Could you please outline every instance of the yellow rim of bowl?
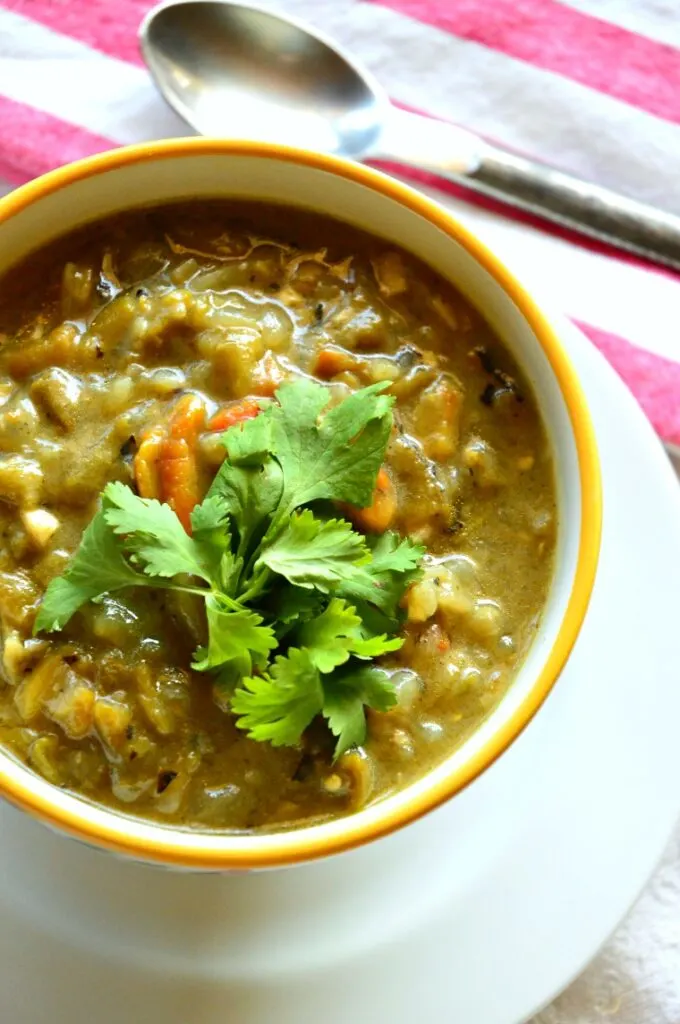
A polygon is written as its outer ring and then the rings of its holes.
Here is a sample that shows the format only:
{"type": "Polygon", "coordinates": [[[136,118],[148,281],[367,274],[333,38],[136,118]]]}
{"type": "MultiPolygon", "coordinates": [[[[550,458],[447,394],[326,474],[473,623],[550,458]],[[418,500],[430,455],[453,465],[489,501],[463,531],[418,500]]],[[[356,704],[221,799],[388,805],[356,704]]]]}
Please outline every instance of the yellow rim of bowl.
{"type": "Polygon", "coordinates": [[[452,797],[492,764],[529,723],[555,684],[578,636],[589,602],[598,563],[602,517],[600,468],[594,431],[580,383],[552,325],[500,260],[440,205],[379,171],[335,157],[265,143],[188,138],[146,143],[118,149],[78,161],[43,176],[0,199],[0,224],[40,199],[74,183],[131,164],[200,155],[266,158],[302,165],[354,181],[401,204],[426,219],[466,249],[509,295],[533,330],[557,378],[569,414],[578,457],[581,492],[580,534],[578,559],[570,595],[558,635],[531,690],[512,715],[467,762],[429,788],[395,806],[375,804],[371,821],[360,821],[352,815],[329,824],[247,838],[247,847],[238,848],[244,837],[191,832],[192,837],[201,839],[201,846],[188,847],[177,840],[188,833],[143,822],[149,835],[132,835],[138,822],[106,809],[110,823],[102,824],[88,820],[88,802],[74,798],[76,809],[55,809],[48,796],[33,791],[28,770],[25,780],[5,777],[0,764],[0,790],[11,802],[71,836],[122,853],[173,866],[215,869],[240,869],[282,866],[305,861],[356,847],[408,824],[452,797]]]}

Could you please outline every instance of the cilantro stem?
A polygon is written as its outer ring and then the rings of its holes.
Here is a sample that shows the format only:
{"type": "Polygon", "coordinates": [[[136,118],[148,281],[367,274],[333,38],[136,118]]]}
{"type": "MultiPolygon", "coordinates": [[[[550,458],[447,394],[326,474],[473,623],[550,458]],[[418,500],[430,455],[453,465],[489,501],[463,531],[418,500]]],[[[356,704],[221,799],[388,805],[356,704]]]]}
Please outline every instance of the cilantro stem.
{"type": "Polygon", "coordinates": [[[197,595],[206,598],[212,594],[216,594],[220,593],[210,588],[205,588],[191,587],[169,583],[160,583],[157,579],[149,580],[147,585],[155,589],[164,589],[178,592],[182,592],[197,595]]]}
{"type": "Polygon", "coordinates": [[[220,603],[228,607],[234,611],[244,611],[243,602],[243,597],[237,600],[233,599],[222,591],[217,591],[213,590],[209,592],[214,595],[218,599],[220,603]]]}
{"type": "Polygon", "coordinates": [[[243,597],[239,600],[235,600],[222,591],[211,587],[202,588],[179,585],[175,585],[171,583],[162,583],[155,581],[149,584],[160,589],[164,589],[187,593],[199,596],[205,599],[212,596],[218,600],[220,604],[229,608],[230,610],[239,612],[244,610],[243,605],[243,597]]]}
{"type": "Polygon", "coordinates": [[[261,594],[268,584],[272,574],[268,567],[263,567],[257,574],[252,581],[250,587],[247,588],[245,592],[240,595],[240,602],[246,603],[261,594]]]}

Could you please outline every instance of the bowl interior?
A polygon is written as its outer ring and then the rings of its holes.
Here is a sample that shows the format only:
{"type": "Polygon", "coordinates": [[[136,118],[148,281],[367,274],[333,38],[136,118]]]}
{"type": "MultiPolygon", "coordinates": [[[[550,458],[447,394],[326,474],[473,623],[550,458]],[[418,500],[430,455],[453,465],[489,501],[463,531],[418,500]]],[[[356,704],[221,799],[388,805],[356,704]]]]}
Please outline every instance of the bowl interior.
{"type": "Polygon", "coordinates": [[[477,731],[443,763],[404,790],[347,818],[286,833],[240,837],[195,832],[144,823],[95,806],[54,788],[8,756],[0,758],[0,782],[10,797],[78,835],[91,834],[103,844],[172,862],[241,866],[303,859],[372,838],[425,811],[471,780],[514,738],[547,694],[575,639],[588,598],[597,555],[597,462],[587,414],[576,380],[548,325],[504,268],[434,204],[379,174],[326,158],[287,154],[261,147],[239,147],[186,141],[116,153],[86,163],[84,171],[66,169],[23,188],[0,203],[0,273],[36,248],[82,224],[131,207],[191,198],[224,197],[268,200],[333,216],[406,248],[451,281],[475,305],[516,358],[534,390],[554,452],[559,522],[555,575],[537,636],[509,691],[477,731]],[[584,498],[593,503],[590,518],[584,515],[584,498]],[[591,469],[583,475],[586,455],[591,469]]]}

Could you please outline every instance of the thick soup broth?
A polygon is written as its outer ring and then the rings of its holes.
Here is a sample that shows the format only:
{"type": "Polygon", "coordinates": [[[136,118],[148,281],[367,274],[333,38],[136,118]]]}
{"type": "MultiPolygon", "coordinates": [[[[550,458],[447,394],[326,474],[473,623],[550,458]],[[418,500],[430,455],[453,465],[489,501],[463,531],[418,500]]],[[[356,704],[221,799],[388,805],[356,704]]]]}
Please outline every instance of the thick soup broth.
{"type": "Polygon", "coordinates": [[[533,393],[510,356],[476,309],[425,265],[391,245],[325,218],[270,206],[197,202],[120,215],[72,234],[27,259],[0,282],[0,625],[2,632],[0,743],[52,783],[124,812],[171,824],[236,831],[294,826],[347,813],[407,785],[449,755],[503,698],[535,634],[551,580],[557,523],[552,457],[533,393]],[[182,456],[191,460],[193,488],[203,497],[226,454],[220,436],[233,411],[274,397],[281,382],[305,376],[322,382],[335,402],[367,385],[383,381],[394,401],[394,425],[383,467],[385,492],[370,510],[340,510],[368,535],[389,528],[426,546],[422,578],[409,587],[402,602],[404,645],[378,660],[396,687],[396,703],[389,711],[367,710],[367,739],[333,760],[334,740],[324,722],[316,719],[296,745],[276,747],[250,738],[239,728],[214,679],[191,668],[193,652],[207,636],[202,600],[160,587],[119,590],[80,609],[61,632],[32,634],[45,586],[66,569],[109,481],[119,481],[168,501],[167,440],[189,395],[202,407],[200,422],[182,456]]]}

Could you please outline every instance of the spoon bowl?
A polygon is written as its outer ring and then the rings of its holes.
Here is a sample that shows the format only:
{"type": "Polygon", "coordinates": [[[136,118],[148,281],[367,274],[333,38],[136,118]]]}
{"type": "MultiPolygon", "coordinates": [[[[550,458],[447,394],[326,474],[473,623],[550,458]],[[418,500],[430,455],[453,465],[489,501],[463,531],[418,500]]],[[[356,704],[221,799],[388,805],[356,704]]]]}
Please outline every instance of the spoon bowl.
{"type": "Polygon", "coordinates": [[[140,30],[140,43],[146,61],[164,95],[176,111],[202,134],[256,137],[261,140],[309,147],[358,160],[377,146],[388,101],[381,88],[322,37],[297,23],[249,6],[203,0],[160,7],[148,15],[140,30]]]}

